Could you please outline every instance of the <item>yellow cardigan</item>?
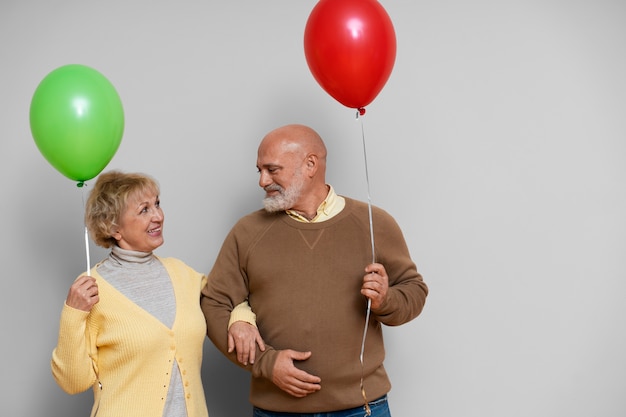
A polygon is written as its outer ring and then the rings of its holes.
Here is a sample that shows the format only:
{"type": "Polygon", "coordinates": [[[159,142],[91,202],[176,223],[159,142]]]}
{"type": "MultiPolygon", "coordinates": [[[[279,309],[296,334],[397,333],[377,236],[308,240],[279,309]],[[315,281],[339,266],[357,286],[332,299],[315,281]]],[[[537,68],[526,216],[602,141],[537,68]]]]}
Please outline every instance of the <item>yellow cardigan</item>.
{"type": "MultiPolygon", "coordinates": [[[[69,394],[81,393],[91,387],[95,396],[91,417],[121,417],[125,416],[162,417],[174,359],[179,363],[183,384],[188,417],[208,417],[208,412],[201,377],[201,369],[203,345],[206,335],[206,322],[199,303],[200,292],[206,281],[206,277],[175,258],[159,258],[167,270],[172,281],[176,302],[176,319],[171,329],[129,300],[101,277],[96,270],[97,266],[90,270],[98,285],[100,301],[92,308],[91,312],[86,312],[64,305],[61,315],[58,343],[52,354],[51,366],[53,375],[59,386],[69,394]]],[[[254,322],[254,313],[247,307],[249,319],[254,322]]]]}

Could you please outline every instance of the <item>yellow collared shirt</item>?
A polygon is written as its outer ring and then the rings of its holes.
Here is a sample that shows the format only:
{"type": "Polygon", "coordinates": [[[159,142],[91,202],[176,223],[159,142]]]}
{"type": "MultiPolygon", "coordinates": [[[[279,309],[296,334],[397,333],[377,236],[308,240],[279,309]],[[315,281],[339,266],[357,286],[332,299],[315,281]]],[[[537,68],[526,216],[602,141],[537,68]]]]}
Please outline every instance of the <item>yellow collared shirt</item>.
{"type": "Polygon", "coordinates": [[[333,217],[342,211],[345,206],[345,199],[341,196],[337,195],[332,186],[328,184],[329,188],[329,192],[327,196],[317,209],[317,214],[313,219],[309,220],[300,214],[293,210],[286,210],[287,214],[296,220],[306,223],[314,223],[326,221],[333,217]]]}

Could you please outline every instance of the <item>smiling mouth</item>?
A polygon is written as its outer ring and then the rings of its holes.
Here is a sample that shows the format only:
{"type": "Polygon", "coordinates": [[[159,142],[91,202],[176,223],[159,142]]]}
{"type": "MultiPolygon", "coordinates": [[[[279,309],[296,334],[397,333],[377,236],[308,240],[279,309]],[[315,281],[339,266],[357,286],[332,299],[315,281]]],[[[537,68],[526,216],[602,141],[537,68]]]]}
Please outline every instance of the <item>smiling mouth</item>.
{"type": "Polygon", "coordinates": [[[155,228],[155,229],[148,230],[148,233],[156,233],[161,231],[161,230],[160,226],[159,228],[155,228]]]}

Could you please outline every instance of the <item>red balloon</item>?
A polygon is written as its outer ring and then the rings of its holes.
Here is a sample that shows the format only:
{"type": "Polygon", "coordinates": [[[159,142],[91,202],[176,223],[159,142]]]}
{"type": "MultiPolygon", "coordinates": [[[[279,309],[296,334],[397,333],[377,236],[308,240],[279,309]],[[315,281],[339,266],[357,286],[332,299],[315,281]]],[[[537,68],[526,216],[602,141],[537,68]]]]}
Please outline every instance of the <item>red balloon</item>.
{"type": "Polygon", "coordinates": [[[392,71],[396,54],[396,40],[393,25],[389,16],[377,0],[320,0],[313,9],[306,24],[304,36],[304,49],[307,63],[312,74],[324,90],[340,103],[350,108],[357,108],[364,114],[364,108],[374,100],[386,83],[392,71]]]}

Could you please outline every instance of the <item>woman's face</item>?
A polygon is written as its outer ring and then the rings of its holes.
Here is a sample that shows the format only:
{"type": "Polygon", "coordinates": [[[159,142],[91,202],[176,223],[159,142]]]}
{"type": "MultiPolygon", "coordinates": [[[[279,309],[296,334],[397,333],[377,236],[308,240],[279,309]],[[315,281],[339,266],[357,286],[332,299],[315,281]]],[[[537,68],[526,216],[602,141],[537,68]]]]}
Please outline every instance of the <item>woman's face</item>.
{"type": "Polygon", "coordinates": [[[134,193],[129,196],[126,207],[119,220],[119,226],[113,236],[117,241],[120,248],[131,250],[146,252],[150,252],[162,245],[164,241],[162,233],[164,219],[164,215],[160,205],[159,196],[150,191],[134,193]]]}

